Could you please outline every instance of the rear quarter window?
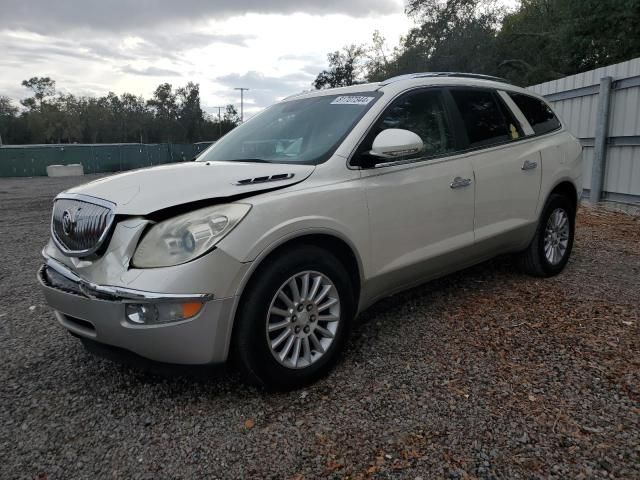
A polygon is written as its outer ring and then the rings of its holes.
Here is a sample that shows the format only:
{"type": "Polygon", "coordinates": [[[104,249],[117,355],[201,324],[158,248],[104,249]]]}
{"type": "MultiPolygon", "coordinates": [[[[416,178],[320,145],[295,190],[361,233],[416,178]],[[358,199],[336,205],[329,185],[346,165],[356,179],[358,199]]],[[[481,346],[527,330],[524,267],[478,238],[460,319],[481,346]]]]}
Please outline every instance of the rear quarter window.
{"type": "Polygon", "coordinates": [[[521,111],[533,129],[535,134],[544,134],[559,129],[561,125],[559,120],[548,105],[544,102],[538,99],[525,94],[521,94],[512,92],[507,92],[517,106],[521,111]]]}

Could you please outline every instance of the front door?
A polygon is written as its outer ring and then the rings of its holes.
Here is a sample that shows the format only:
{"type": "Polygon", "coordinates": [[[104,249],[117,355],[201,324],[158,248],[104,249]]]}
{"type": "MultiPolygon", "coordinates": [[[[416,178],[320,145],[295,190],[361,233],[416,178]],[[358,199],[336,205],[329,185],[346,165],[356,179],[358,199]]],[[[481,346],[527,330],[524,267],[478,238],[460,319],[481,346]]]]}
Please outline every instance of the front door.
{"type": "Polygon", "coordinates": [[[455,155],[456,146],[442,90],[433,88],[409,92],[392,103],[371,131],[358,151],[366,151],[376,134],[387,128],[396,128],[409,130],[419,135],[424,142],[424,150],[418,154],[362,170],[362,180],[366,195],[370,218],[372,279],[367,294],[373,297],[438,274],[445,269],[450,269],[453,260],[463,261],[462,256],[449,255],[473,243],[474,195],[475,185],[471,161],[467,158],[455,155]]]}

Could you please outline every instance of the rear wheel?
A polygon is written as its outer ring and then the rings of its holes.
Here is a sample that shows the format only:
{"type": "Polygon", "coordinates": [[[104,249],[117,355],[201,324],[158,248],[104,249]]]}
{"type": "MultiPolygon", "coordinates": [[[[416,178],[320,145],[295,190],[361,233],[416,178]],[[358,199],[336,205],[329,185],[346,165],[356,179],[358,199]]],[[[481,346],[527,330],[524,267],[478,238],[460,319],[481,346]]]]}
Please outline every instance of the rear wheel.
{"type": "Polygon", "coordinates": [[[519,254],[519,262],[522,269],[530,275],[541,277],[548,277],[560,273],[564,268],[571,254],[574,239],[575,219],[575,209],[572,203],[566,196],[558,194],[552,194],[545,205],[533,239],[528,248],[519,254]]]}
{"type": "Polygon", "coordinates": [[[251,383],[277,389],[295,388],[313,381],[328,371],[335,362],[345,342],[350,321],[354,313],[354,298],[353,289],[346,269],[332,254],[316,246],[304,245],[289,251],[280,253],[265,261],[246,288],[237,316],[234,338],[234,352],[240,369],[251,383]]]}

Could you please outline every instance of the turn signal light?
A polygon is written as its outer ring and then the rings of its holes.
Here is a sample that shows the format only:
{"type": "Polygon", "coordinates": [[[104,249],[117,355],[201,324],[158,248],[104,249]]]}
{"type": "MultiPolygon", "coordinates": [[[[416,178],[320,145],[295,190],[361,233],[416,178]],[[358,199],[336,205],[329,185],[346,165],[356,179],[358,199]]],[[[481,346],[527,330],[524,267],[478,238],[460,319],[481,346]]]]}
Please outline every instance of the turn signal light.
{"type": "Polygon", "coordinates": [[[146,303],[140,304],[132,303],[128,303],[125,308],[125,314],[128,321],[137,325],[149,325],[163,323],[182,321],[196,316],[202,309],[203,303],[199,302],[169,303],[161,302],[159,303],[146,303]]]}
{"type": "Polygon", "coordinates": [[[189,318],[194,316],[198,314],[202,307],[202,303],[198,302],[191,302],[187,303],[182,303],[181,305],[183,318],[189,318]]]}

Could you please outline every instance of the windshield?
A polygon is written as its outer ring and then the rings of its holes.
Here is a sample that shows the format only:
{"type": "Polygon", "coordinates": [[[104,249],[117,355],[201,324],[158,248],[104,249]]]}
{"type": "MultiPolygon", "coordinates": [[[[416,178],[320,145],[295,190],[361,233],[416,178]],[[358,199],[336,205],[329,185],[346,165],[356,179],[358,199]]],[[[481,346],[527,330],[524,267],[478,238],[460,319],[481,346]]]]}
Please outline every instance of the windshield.
{"type": "Polygon", "coordinates": [[[199,157],[196,161],[252,161],[259,162],[316,164],[326,161],[333,153],[345,137],[380,95],[376,91],[343,95],[320,96],[283,102],[274,105],[230,132],[199,157]]]}

